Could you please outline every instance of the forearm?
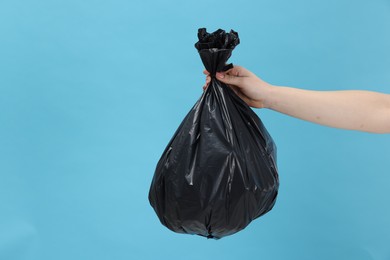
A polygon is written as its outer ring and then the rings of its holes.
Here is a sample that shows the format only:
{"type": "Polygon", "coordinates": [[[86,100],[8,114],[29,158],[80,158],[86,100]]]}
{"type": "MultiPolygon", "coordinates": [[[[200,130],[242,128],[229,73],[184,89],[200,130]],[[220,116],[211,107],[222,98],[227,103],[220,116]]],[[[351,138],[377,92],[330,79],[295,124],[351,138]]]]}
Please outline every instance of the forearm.
{"type": "Polygon", "coordinates": [[[271,109],[297,118],[316,123],[333,127],[370,132],[383,133],[390,133],[390,95],[367,91],[359,91],[355,90],[345,91],[317,91],[305,90],[287,87],[272,86],[266,91],[265,102],[265,106],[271,109]]]}

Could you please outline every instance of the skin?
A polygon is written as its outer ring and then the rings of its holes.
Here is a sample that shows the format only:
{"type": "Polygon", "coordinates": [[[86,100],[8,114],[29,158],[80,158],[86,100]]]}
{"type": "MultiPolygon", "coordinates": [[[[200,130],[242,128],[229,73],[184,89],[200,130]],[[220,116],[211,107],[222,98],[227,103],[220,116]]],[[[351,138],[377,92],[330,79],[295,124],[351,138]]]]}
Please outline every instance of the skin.
{"type": "MultiPolygon", "coordinates": [[[[234,68],[222,73],[217,73],[216,77],[220,81],[225,83],[234,90],[237,95],[241,97],[249,106],[256,108],[267,108],[296,118],[327,126],[344,129],[375,133],[390,133],[390,95],[376,92],[359,90],[325,91],[315,91],[283,86],[278,86],[272,85],[264,81],[248,70],[240,66],[234,66],[234,68]]],[[[205,69],[206,79],[206,83],[203,87],[204,91],[212,80],[209,74],[205,69]]]]}

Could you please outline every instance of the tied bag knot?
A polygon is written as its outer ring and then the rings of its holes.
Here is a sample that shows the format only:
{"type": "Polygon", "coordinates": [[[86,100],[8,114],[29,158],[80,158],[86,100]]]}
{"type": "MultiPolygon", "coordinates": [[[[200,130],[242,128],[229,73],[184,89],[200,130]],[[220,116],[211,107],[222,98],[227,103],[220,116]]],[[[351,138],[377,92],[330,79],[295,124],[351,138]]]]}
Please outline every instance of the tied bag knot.
{"type": "Polygon", "coordinates": [[[215,78],[217,72],[223,72],[233,68],[233,64],[231,63],[226,65],[226,63],[230,56],[231,56],[232,50],[226,49],[205,49],[199,51],[199,54],[204,65],[206,69],[210,74],[211,78],[215,78]]]}
{"type": "Polygon", "coordinates": [[[198,37],[199,41],[195,45],[195,47],[198,51],[202,61],[206,69],[210,74],[211,77],[215,78],[216,73],[226,71],[234,67],[230,64],[226,65],[227,60],[229,59],[231,55],[233,50],[240,42],[238,35],[238,33],[232,30],[228,33],[221,29],[219,29],[212,33],[207,33],[206,28],[200,28],[198,31],[198,37]]]}

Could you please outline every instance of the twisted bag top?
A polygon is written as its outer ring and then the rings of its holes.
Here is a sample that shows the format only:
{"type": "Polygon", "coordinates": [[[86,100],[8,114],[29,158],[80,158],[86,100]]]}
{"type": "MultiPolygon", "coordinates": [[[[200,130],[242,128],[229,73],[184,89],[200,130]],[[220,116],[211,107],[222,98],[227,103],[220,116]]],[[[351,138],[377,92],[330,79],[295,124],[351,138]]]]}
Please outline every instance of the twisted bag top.
{"type": "MultiPolygon", "coordinates": [[[[210,73],[212,77],[210,85],[186,116],[173,136],[158,162],[149,193],[149,200],[162,224],[173,231],[180,233],[195,234],[216,239],[233,234],[243,229],[253,220],[271,210],[275,203],[278,191],[279,183],[276,162],[276,146],[260,119],[245,102],[232,91],[230,87],[215,78],[215,73],[229,69],[233,65],[225,65],[232,51],[240,42],[237,32],[232,30],[228,33],[220,29],[212,33],[207,33],[205,28],[201,28],[198,32],[199,41],[195,45],[205,67],[210,73]]],[[[182,83],[187,86],[187,82],[182,83]]]]}

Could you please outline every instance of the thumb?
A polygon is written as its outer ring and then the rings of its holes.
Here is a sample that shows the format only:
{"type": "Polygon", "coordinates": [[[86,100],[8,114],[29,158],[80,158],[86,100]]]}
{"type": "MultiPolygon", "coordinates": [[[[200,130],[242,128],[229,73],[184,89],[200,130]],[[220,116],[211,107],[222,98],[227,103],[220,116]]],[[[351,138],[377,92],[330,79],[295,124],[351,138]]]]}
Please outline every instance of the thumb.
{"type": "Polygon", "coordinates": [[[221,73],[219,71],[216,75],[216,78],[220,81],[226,84],[229,84],[234,85],[240,87],[242,84],[242,77],[231,75],[225,73],[221,73]]]}

